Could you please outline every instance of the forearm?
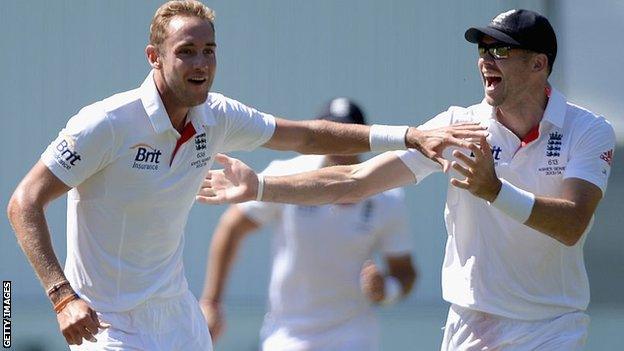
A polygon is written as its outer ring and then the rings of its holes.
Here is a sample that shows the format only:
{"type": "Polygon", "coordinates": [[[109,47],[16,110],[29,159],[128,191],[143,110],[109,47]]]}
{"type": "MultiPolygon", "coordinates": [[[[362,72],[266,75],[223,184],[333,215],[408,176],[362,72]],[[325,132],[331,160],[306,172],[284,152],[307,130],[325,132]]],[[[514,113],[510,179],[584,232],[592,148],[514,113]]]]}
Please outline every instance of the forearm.
{"type": "Polygon", "coordinates": [[[222,297],[227,281],[228,276],[232,266],[239,247],[240,239],[235,238],[222,231],[216,233],[211,245],[206,270],[205,282],[202,294],[201,299],[209,301],[212,303],[218,303],[222,301],[222,297]]]}
{"type": "Polygon", "coordinates": [[[579,240],[589,223],[591,216],[588,218],[580,208],[573,202],[568,200],[542,197],[536,197],[534,205],[529,218],[524,224],[540,232],[553,238],[566,245],[571,246],[575,244],[579,240]]]}
{"type": "Polygon", "coordinates": [[[218,303],[222,301],[222,296],[232,267],[243,239],[248,233],[257,228],[257,225],[250,220],[236,207],[232,206],[225,212],[215,230],[211,244],[206,269],[205,281],[201,299],[213,303],[218,303]]]}
{"type": "Polygon", "coordinates": [[[345,203],[356,202],[359,200],[357,187],[358,183],[356,178],[357,168],[351,165],[349,166],[336,166],[324,168],[317,170],[293,175],[274,177],[269,176],[265,177],[264,195],[262,201],[268,202],[289,203],[304,205],[319,205],[331,203],[345,203]]]}
{"type": "MultiPolygon", "coordinates": [[[[11,223],[15,232],[18,243],[29,261],[41,283],[46,290],[55,284],[66,279],[62,269],[54,252],[46,219],[45,218],[43,206],[28,203],[25,199],[20,199],[19,195],[13,197],[9,203],[8,214],[11,223]]],[[[67,294],[72,293],[71,287],[68,285],[50,296],[53,304],[67,294]]]]}

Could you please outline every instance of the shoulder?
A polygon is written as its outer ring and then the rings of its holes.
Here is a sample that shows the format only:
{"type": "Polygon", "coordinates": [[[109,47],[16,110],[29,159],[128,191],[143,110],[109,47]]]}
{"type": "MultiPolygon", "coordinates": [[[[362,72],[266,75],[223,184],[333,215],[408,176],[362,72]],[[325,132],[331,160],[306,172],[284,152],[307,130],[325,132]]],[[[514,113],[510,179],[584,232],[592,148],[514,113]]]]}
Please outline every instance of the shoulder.
{"type": "Polygon", "coordinates": [[[234,112],[239,112],[249,108],[244,104],[234,99],[228,97],[220,93],[210,92],[207,98],[206,105],[217,115],[226,116],[234,112]]]}
{"type": "Polygon", "coordinates": [[[579,137],[589,134],[593,135],[597,137],[606,138],[615,140],[615,133],[613,127],[609,121],[602,116],[598,115],[587,109],[570,102],[566,102],[566,118],[565,122],[566,128],[579,137]]]}

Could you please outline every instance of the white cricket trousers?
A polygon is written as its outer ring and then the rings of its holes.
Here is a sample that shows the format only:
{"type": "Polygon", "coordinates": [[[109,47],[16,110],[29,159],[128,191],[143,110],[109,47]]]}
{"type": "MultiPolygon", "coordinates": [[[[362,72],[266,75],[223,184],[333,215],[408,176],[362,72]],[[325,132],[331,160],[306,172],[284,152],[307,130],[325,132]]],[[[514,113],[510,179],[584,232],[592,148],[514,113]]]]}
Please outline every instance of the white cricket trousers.
{"type": "Polygon", "coordinates": [[[261,347],[261,351],[378,351],[380,342],[378,322],[374,316],[364,315],[366,316],[359,316],[345,323],[338,325],[329,327],[325,326],[320,326],[304,333],[299,332],[295,332],[287,326],[281,326],[265,321],[261,333],[262,342],[261,347]]]}
{"type": "Polygon", "coordinates": [[[589,322],[589,316],[581,311],[568,313],[552,319],[532,321],[515,320],[461,307],[456,305],[451,305],[447,318],[441,350],[446,351],[475,351],[479,350],[498,351],[573,351],[582,350],[586,341],[589,322]]]}
{"type": "Polygon", "coordinates": [[[177,298],[159,300],[150,300],[129,311],[121,312],[110,312],[98,313],[102,321],[111,324],[110,328],[102,330],[96,335],[97,343],[83,340],[82,345],[73,345],[69,348],[73,351],[166,351],[212,351],[212,343],[208,328],[197,301],[189,290],[177,298]]]}

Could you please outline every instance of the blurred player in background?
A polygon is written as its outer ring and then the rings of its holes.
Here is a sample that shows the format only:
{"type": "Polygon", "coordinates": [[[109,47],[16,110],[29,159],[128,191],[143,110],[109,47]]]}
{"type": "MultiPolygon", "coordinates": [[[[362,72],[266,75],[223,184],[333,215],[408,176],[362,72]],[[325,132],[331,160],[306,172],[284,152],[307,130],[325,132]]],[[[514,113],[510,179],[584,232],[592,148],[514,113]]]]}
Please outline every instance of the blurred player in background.
{"type": "Polygon", "coordinates": [[[189,212],[201,183],[213,162],[215,153],[236,150],[251,150],[259,146],[317,154],[355,153],[414,147],[442,163],[441,151],[448,145],[466,145],[466,141],[455,138],[484,133],[475,124],[426,132],[406,127],[344,125],[327,121],[289,121],[261,112],[217,93],[209,93],[216,71],[216,46],[213,11],[197,1],[168,1],[158,9],[151,23],[149,43],[144,51],[152,70],[139,88],[118,94],[83,108],[67,124],[18,186],[9,202],[8,215],[19,242],[53,304],[60,330],[73,350],[211,350],[210,336],[197,302],[188,289],[182,261],[183,235],[189,212]],[[67,260],[63,271],[53,250],[45,215],[47,204],[68,192],[67,221],[67,260]],[[111,323],[104,331],[101,321],[111,323]]]}
{"type": "MultiPolygon", "coordinates": [[[[589,321],[585,311],[589,302],[589,285],[583,259],[583,244],[592,225],[594,212],[605,192],[612,161],[615,135],[612,127],[605,119],[571,103],[547,82],[557,53],[556,35],[548,20],[539,14],[529,10],[513,10],[498,14],[487,27],[467,29],[465,38],[479,47],[478,69],[483,81],[484,101],[469,107],[452,107],[420,127],[426,129],[466,122],[478,122],[488,127],[489,136],[470,146],[470,153],[452,151],[454,173],[448,189],[445,214],[448,237],[442,273],[443,298],[451,303],[442,344],[442,350],[580,350],[585,343],[589,321]]],[[[334,202],[354,202],[378,192],[417,181],[439,168],[414,150],[385,153],[361,164],[333,167],[292,176],[258,178],[255,173],[239,161],[219,156],[229,173],[217,172],[208,176],[198,199],[210,203],[245,201],[256,196],[259,189],[264,201],[297,203],[310,205],[334,202]]]]}
{"type": "MultiPolygon", "coordinates": [[[[231,206],[222,216],[213,236],[207,267],[206,281],[200,303],[214,340],[223,332],[226,320],[220,305],[227,278],[242,239],[248,234],[264,225],[273,225],[275,229],[272,251],[272,266],[269,290],[269,307],[261,333],[263,351],[341,350],[379,350],[379,333],[377,321],[371,308],[372,304],[391,304],[410,292],[416,277],[411,258],[411,243],[406,224],[407,220],[402,188],[397,188],[348,205],[302,206],[253,201],[231,206]],[[370,260],[376,252],[383,256],[387,269],[385,274],[370,260]]],[[[292,159],[274,161],[263,171],[264,175],[283,175],[312,170],[327,166],[357,164],[361,159],[356,155],[304,155],[292,159]]],[[[330,102],[319,118],[342,123],[365,124],[364,115],[357,105],[345,98],[336,98],[330,102]]]]}

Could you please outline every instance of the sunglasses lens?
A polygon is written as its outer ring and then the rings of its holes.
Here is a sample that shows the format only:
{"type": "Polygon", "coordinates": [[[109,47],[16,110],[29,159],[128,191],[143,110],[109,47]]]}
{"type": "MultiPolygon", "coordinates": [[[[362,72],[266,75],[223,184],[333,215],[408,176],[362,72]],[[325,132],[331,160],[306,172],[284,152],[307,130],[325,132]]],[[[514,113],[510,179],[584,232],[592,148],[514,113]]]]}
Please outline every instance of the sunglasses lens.
{"type": "Polygon", "coordinates": [[[506,58],[509,56],[509,52],[510,48],[508,47],[495,47],[490,49],[491,55],[498,59],[505,58],[506,58]]]}

